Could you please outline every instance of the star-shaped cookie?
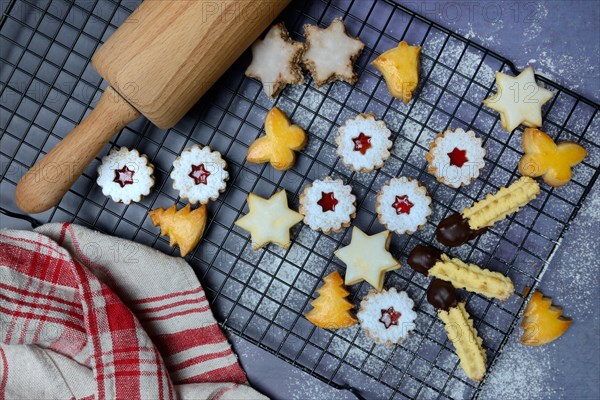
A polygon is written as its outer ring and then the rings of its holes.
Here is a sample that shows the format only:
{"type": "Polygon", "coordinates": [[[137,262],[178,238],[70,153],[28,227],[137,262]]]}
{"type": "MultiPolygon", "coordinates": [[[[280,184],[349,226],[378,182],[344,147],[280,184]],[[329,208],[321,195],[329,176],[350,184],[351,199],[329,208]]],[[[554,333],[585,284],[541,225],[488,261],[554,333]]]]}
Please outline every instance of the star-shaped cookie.
{"type": "Polygon", "coordinates": [[[290,228],[299,222],[303,219],[302,214],[289,209],[285,190],[282,190],[277,193],[267,200],[253,193],[249,194],[247,201],[249,208],[249,213],[235,222],[236,225],[250,233],[252,241],[252,249],[257,250],[269,243],[273,243],[280,246],[285,249],[288,249],[290,245],[290,228]]]}
{"type": "Polygon", "coordinates": [[[304,49],[304,44],[290,40],[288,32],[283,23],[279,23],[271,27],[263,40],[257,40],[251,47],[253,58],[251,63],[245,72],[246,76],[256,79],[261,81],[265,93],[270,97],[276,97],[287,84],[300,84],[304,81],[300,62],[304,49]]]}
{"type": "Polygon", "coordinates": [[[482,102],[490,108],[499,112],[503,129],[509,132],[511,132],[521,124],[530,127],[540,127],[542,124],[542,117],[541,108],[554,94],[550,91],[537,85],[532,67],[526,67],[518,76],[513,77],[500,72],[496,72],[496,81],[498,92],[482,102]]]}
{"type": "Polygon", "coordinates": [[[294,164],[296,156],[294,151],[300,151],[306,146],[307,140],[306,134],[302,128],[296,125],[290,124],[286,114],[277,107],[273,107],[268,113],[265,119],[265,129],[266,135],[255,140],[248,149],[247,160],[252,163],[259,163],[270,162],[275,169],[283,171],[290,169],[294,164]]]}
{"type": "Polygon", "coordinates": [[[306,49],[302,58],[302,62],[306,69],[310,71],[317,85],[320,86],[338,80],[342,80],[352,84],[356,83],[357,76],[353,68],[353,64],[364,48],[364,43],[357,38],[353,38],[347,34],[342,18],[337,18],[325,29],[312,25],[304,25],[306,36],[306,49]]]}
{"type": "Polygon", "coordinates": [[[395,260],[388,250],[391,237],[390,232],[386,230],[374,235],[369,236],[356,227],[353,227],[351,243],[347,246],[339,249],[334,254],[346,264],[345,283],[348,286],[365,280],[379,291],[381,291],[383,287],[384,276],[386,272],[397,269],[401,266],[399,262],[395,260]]]}

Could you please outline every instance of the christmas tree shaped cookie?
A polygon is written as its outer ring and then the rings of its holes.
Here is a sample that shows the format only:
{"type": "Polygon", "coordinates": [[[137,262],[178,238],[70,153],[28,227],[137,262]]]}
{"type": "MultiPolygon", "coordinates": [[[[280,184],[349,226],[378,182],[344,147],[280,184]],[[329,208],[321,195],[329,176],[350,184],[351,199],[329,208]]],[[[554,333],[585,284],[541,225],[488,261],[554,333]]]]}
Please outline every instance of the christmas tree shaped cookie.
{"type": "Polygon", "coordinates": [[[199,242],[205,230],[207,219],[207,213],[206,206],[204,205],[192,211],[189,203],[182,209],[178,211],[175,204],[167,209],[159,208],[149,212],[153,225],[161,227],[161,235],[169,236],[171,246],[179,245],[181,257],[186,256],[199,242]]]}
{"type": "Polygon", "coordinates": [[[317,326],[326,329],[333,329],[346,328],[354,325],[357,321],[350,311],[354,306],[347,298],[349,292],[345,289],[343,280],[337,271],[335,271],[324,278],[324,284],[318,291],[319,297],[310,303],[314,308],[306,314],[306,318],[312,323],[317,326]]]}

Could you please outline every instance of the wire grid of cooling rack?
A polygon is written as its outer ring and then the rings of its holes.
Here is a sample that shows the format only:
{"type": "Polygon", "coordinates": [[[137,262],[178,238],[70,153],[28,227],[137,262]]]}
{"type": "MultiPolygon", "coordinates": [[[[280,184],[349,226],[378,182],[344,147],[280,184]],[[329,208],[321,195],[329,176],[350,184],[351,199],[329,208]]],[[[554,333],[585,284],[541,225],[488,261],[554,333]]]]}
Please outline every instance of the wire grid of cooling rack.
{"type": "MultiPolygon", "coordinates": [[[[407,267],[406,256],[417,242],[435,243],[434,228],[441,219],[517,178],[521,129],[510,135],[502,131],[497,114],[481,106],[481,101],[494,92],[494,71],[518,72],[510,62],[401,6],[387,1],[333,1],[296,1],[281,15],[294,39],[303,41],[303,23],[326,25],[341,15],[349,31],[367,44],[356,65],[360,78],[355,86],[339,82],[317,89],[310,78],[305,84],[287,88],[274,103],[265,97],[258,83],[242,75],[249,61],[248,51],[185,118],[172,129],[161,131],[142,118],[119,133],[101,155],[114,146],[133,147],[148,155],[155,167],[156,189],[140,203],[126,206],[108,201],[95,183],[98,157],[56,208],[35,217],[41,221],[71,221],[152,246],[168,253],[178,254],[151,224],[146,212],[157,207],[167,207],[179,200],[168,178],[172,162],[184,148],[197,142],[222,152],[228,163],[231,177],[226,193],[209,205],[210,221],[202,243],[188,259],[202,281],[222,326],[335,387],[350,388],[368,398],[475,398],[485,383],[476,384],[464,375],[440,321],[424,298],[428,280],[407,267]],[[394,347],[376,346],[356,327],[327,332],[310,325],[303,317],[324,275],[344,268],[332,251],[350,241],[349,229],[326,237],[301,224],[293,230],[293,244],[288,251],[273,246],[252,252],[247,234],[232,224],[245,212],[245,198],[251,191],[265,197],[284,187],[294,207],[304,186],[312,180],[330,175],[352,184],[359,208],[354,224],[370,234],[381,230],[374,209],[376,193],[385,181],[399,175],[416,178],[426,186],[433,201],[433,212],[425,229],[411,236],[395,234],[390,248],[405,266],[387,275],[385,284],[407,291],[414,300],[418,311],[417,328],[405,342],[394,347]],[[487,150],[486,165],[477,181],[457,191],[440,184],[426,172],[425,154],[434,135],[450,127],[472,128],[483,140],[487,150]],[[370,112],[385,120],[393,133],[393,155],[378,172],[354,173],[340,163],[335,153],[334,135],[347,118],[361,112],[370,112]],[[281,173],[266,165],[245,164],[246,148],[261,133],[264,115],[275,103],[310,134],[309,144],[291,171],[281,173]],[[408,106],[391,98],[379,74],[369,63],[379,54],[402,40],[423,46],[421,87],[408,106]]],[[[3,3],[0,37],[1,60],[0,152],[2,207],[17,212],[13,197],[16,184],[24,172],[82,119],[106,86],[90,64],[91,55],[137,6],[138,1],[120,3],[110,0],[64,2],[12,1],[3,3]]],[[[572,183],[558,190],[542,185],[542,195],[521,211],[493,227],[489,233],[449,253],[512,277],[518,294],[525,286],[535,287],[548,261],[600,172],[600,123],[599,106],[545,79],[538,77],[556,95],[544,109],[544,129],[556,139],[577,141],[586,147],[590,155],[575,171],[572,183]]],[[[503,304],[477,295],[463,293],[492,365],[510,333],[515,329],[525,299],[517,294],[503,304]]],[[[367,283],[351,286],[351,299],[356,305],[369,289],[367,283]]]]}

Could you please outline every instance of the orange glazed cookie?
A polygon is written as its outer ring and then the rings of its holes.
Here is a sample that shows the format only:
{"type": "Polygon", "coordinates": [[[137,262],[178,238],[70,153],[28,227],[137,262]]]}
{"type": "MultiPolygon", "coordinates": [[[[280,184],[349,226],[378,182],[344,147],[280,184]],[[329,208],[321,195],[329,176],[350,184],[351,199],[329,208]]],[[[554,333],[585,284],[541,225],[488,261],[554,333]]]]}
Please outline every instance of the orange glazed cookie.
{"type": "Polygon", "coordinates": [[[541,292],[536,290],[526,307],[521,325],[524,331],[520,339],[520,343],[531,346],[539,346],[553,341],[563,335],[573,322],[570,318],[566,318],[562,316],[562,308],[552,304],[552,298],[544,297],[541,292]]]}
{"type": "Polygon", "coordinates": [[[347,298],[349,293],[345,288],[343,280],[338,272],[335,271],[324,278],[324,284],[318,291],[319,297],[311,302],[313,309],[306,314],[306,318],[312,323],[317,326],[326,329],[336,329],[349,327],[353,325],[357,322],[356,318],[352,315],[351,311],[354,306],[347,298]]]}
{"type": "Polygon", "coordinates": [[[149,212],[151,218],[154,226],[160,226],[161,230],[161,235],[169,236],[171,246],[179,245],[181,256],[183,257],[189,253],[199,242],[202,236],[206,226],[207,216],[206,206],[204,205],[190,212],[190,204],[188,204],[182,209],[178,211],[175,204],[166,210],[159,208],[149,212]]]}
{"type": "Polygon", "coordinates": [[[532,128],[527,128],[524,132],[522,140],[522,146],[525,154],[519,162],[519,170],[523,175],[531,177],[542,177],[546,183],[554,187],[559,187],[568,183],[572,176],[571,168],[577,165],[586,157],[587,153],[585,148],[573,142],[562,142],[557,145],[546,133],[538,129],[532,128]]]}
{"type": "Polygon", "coordinates": [[[295,159],[295,151],[299,151],[303,149],[307,142],[307,137],[303,129],[296,125],[292,125],[283,111],[274,106],[267,114],[265,121],[265,127],[266,135],[255,140],[249,148],[246,159],[252,163],[259,163],[270,162],[275,169],[283,171],[290,169],[294,165],[295,159]]]}
{"type": "Polygon", "coordinates": [[[398,46],[383,53],[373,61],[373,65],[381,72],[386,82],[389,91],[393,97],[400,99],[406,104],[411,100],[412,96],[418,85],[419,81],[419,59],[421,46],[410,46],[406,41],[401,41],[398,46]]]}

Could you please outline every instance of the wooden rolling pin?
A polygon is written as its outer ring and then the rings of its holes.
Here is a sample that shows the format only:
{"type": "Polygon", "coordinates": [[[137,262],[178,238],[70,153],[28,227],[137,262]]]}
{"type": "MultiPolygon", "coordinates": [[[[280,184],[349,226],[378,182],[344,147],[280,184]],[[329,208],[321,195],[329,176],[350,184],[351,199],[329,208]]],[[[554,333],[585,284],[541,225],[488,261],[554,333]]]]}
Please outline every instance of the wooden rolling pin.
{"type": "Polygon", "coordinates": [[[56,205],[87,166],[113,136],[131,122],[143,115],[160,128],[166,129],[174,126],[232,64],[257,38],[291,0],[145,0],[93,56],[91,64],[110,85],[101,97],[95,108],[84,120],[41,160],[36,163],[22,178],[16,187],[16,203],[24,212],[35,213],[44,211],[56,205]]]}

